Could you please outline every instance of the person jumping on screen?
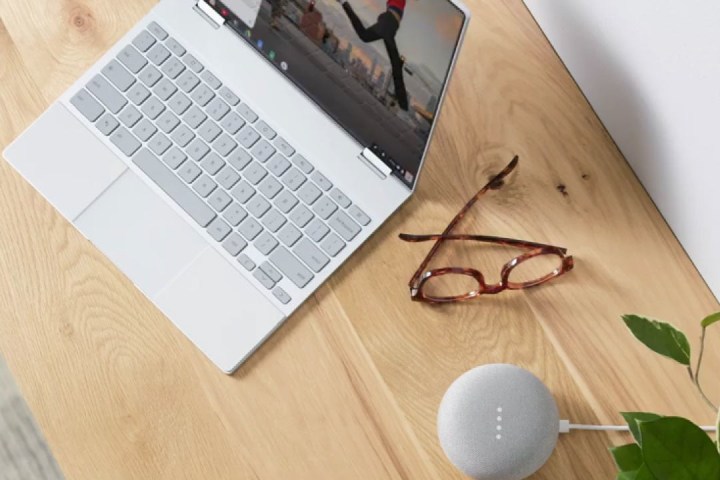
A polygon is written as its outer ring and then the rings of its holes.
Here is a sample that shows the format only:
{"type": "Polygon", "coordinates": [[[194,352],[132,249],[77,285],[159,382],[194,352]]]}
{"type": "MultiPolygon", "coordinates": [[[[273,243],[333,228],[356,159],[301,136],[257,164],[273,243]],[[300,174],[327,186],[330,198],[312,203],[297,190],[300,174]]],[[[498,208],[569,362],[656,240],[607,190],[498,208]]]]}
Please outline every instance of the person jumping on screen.
{"type": "Polygon", "coordinates": [[[408,98],[403,75],[404,58],[400,56],[395,40],[396,35],[400,27],[406,4],[406,0],[387,0],[387,10],[380,14],[375,24],[366,28],[347,0],[337,0],[342,6],[359,38],[366,43],[383,40],[391,63],[395,89],[395,96],[400,107],[407,111],[409,107],[408,98]]]}

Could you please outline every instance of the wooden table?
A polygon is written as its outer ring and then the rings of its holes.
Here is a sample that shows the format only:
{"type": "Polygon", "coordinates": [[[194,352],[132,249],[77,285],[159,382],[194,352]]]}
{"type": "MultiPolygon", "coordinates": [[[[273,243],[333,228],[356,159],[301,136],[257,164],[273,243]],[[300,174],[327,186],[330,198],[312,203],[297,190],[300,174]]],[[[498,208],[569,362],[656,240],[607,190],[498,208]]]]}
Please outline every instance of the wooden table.
{"type": "MultiPolygon", "coordinates": [[[[512,362],[534,371],[557,394],[562,416],[579,423],[620,422],[619,411],[640,409],[687,416],[705,423],[715,418],[690,387],[685,371],[649,353],[625,330],[619,316],[633,311],[672,321],[697,338],[699,319],[719,306],[521,2],[469,0],[474,17],[418,194],[232,378],[221,374],[100,254],[2,161],[0,166],[0,346],[68,479],[118,478],[413,479],[462,478],[444,458],[436,437],[435,413],[445,388],[465,369],[491,362],[512,362]],[[461,306],[434,308],[409,302],[406,283],[428,246],[400,243],[397,233],[439,231],[470,196],[516,152],[522,157],[520,168],[504,188],[485,197],[463,225],[463,231],[516,237],[567,246],[576,259],[576,271],[550,285],[527,292],[509,292],[461,306]]],[[[153,0],[80,2],[76,0],[1,1],[0,11],[0,148],[5,146],[153,5],[153,0]]],[[[555,454],[536,479],[608,479],[614,475],[607,447],[627,437],[581,432],[562,438],[555,454]]],[[[448,253],[450,260],[476,266],[483,252],[448,253]]],[[[716,334],[708,347],[709,371],[720,366],[716,334]]],[[[712,398],[720,399],[720,384],[707,385],[712,398]]]]}

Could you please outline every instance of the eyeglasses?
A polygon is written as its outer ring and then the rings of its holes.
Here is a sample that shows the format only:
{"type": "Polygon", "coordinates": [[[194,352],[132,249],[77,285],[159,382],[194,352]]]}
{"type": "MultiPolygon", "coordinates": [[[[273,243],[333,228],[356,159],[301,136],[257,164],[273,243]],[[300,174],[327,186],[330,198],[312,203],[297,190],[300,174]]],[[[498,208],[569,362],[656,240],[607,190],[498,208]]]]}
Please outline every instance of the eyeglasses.
{"type": "Polygon", "coordinates": [[[452,232],[468,211],[487,191],[500,189],[504,184],[503,180],[515,169],[520,160],[516,155],[511,162],[471,199],[467,203],[453,219],[442,234],[428,235],[401,234],[400,239],[409,242],[436,241],[432,248],[410,280],[409,284],[412,300],[434,304],[458,302],[475,299],[484,294],[496,294],[506,290],[518,290],[538,286],[554,279],[572,270],[574,266],[573,256],[567,256],[565,248],[526,241],[492,236],[453,234],[452,232]],[[454,267],[425,270],[443,243],[457,241],[481,242],[524,249],[528,251],[516,257],[505,264],[501,270],[500,283],[493,285],[487,284],[482,273],[476,269],[454,267]]]}

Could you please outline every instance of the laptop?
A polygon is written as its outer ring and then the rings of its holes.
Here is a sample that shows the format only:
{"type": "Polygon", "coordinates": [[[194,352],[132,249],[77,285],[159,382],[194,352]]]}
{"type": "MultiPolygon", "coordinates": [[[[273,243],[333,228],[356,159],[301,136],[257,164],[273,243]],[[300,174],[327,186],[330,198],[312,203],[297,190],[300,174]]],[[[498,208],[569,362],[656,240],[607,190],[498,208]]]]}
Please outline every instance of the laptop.
{"type": "Polygon", "coordinates": [[[7,160],[58,212],[101,251],[221,370],[231,374],[413,194],[470,16],[466,7],[454,0],[411,1],[399,0],[261,0],[163,0],[3,152],[7,160]]]}

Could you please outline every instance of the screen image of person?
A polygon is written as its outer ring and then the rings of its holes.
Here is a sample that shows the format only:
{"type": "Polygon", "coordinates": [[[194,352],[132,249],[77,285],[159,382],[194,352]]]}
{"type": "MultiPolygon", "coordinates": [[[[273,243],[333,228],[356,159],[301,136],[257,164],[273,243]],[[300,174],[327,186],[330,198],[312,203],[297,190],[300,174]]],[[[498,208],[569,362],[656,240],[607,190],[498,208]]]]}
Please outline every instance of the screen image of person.
{"type": "MultiPolygon", "coordinates": [[[[250,29],[241,22],[230,22],[231,26],[322,108],[331,117],[365,147],[369,147],[392,167],[396,175],[411,187],[414,183],[437,112],[465,20],[463,12],[448,0],[263,0],[254,28],[250,29]]],[[[215,1],[216,8],[224,8],[223,2],[215,1]]]]}

